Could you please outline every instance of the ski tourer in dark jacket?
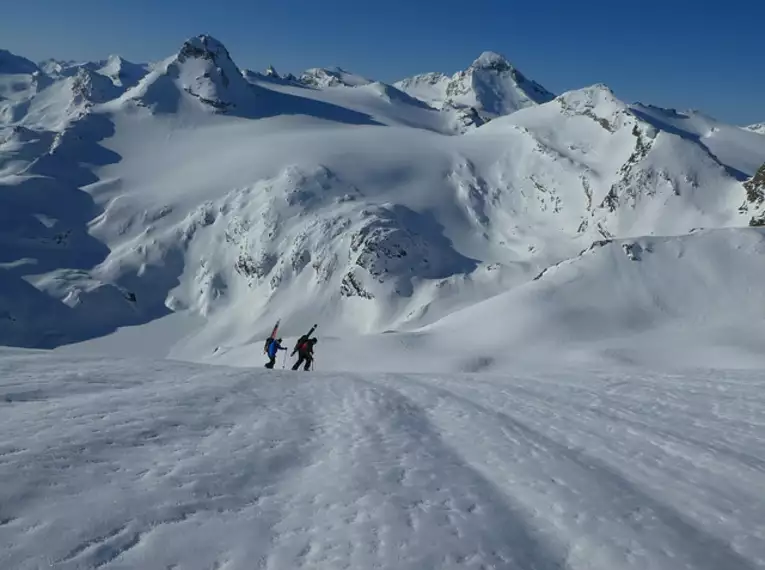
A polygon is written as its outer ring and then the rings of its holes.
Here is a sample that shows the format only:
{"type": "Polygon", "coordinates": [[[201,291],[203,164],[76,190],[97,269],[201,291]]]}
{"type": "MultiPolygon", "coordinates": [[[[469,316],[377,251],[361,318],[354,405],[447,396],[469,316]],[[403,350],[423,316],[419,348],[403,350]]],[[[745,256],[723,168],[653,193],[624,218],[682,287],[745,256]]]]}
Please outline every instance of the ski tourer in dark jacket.
{"type": "Polygon", "coordinates": [[[298,359],[293,366],[291,370],[297,370],[304,361],[305,363],[304,370],[309,370],[313,361],[313,350],[317,342],[317,338],[311,338],[298,343],[296,350],[298,354],[298,359]]]}

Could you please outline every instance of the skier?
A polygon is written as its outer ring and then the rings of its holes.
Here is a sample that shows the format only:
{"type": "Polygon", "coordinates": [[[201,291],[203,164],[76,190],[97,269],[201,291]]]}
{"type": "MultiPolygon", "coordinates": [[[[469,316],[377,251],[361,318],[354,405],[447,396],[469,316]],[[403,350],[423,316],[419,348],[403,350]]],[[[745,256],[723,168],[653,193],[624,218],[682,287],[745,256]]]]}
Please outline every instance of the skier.
{"type": "Polygon", "coordinates": [[[305,339],[297,345],[295,350],[293,350],[292,356],[297,351],[298,355],[298,359],[292,367],[292,370],[297,370],[302,363],[305,362],[304,370],[309,371],[313,360],[313,351],[314,347],[317,343],[317,339],[315,337],[305,339]]]}
{"type": "Polygon", "coordinates": [[[288,350],[281,345],[282,339],[278,338],[279,339],[270,339],[270,343],[268,345],[267,354],[269,358],[269,362],[265,366],[266,368],[273,369],[276,361],[276,356],[279,350],[288,350]]]}
{"type": "Polygon", "coordinates": [[[294,356],[298,350],[299,346],[300,346],[311,338],[311,334],[314,332],[318,325],[314,324],[311,328],[306,334],[302,335],[298,338],[290,355],[290,356],[294,356]]]}

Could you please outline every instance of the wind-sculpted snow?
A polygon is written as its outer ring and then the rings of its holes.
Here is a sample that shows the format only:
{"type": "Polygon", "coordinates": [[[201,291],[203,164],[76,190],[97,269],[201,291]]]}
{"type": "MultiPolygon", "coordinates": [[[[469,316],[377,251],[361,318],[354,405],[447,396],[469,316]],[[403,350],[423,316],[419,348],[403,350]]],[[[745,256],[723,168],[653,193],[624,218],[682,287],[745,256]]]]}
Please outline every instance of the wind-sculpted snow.
{"type": "Polygon", "coordinates": [[[765,386],[759,374],[699,371],[691,375],[578,369],[529,375],[371,375],[236,371],[172,363],[52,357],[34,353],[4,351],[0,356],[0,429],[0,567],[23,570],[48,566],[62,569],[129,568],[354,568],[361,569],[486,568],[557,570],[563,569],[750,570],[765,568],[765,504],[761,499],[765,484],[765,386]]]}

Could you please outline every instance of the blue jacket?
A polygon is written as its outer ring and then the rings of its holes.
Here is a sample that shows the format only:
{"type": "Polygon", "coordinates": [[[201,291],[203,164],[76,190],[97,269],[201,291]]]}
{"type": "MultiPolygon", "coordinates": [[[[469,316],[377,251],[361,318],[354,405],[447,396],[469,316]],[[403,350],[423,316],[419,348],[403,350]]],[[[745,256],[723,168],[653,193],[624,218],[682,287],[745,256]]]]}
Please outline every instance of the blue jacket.
{"type": "Polygon", "coordinates": [[[286,350],[286,348],[282,347],[279,342],[274,339],[269,344],[267,353],[269,357],[274,358],[278,350],[286,350]]]}

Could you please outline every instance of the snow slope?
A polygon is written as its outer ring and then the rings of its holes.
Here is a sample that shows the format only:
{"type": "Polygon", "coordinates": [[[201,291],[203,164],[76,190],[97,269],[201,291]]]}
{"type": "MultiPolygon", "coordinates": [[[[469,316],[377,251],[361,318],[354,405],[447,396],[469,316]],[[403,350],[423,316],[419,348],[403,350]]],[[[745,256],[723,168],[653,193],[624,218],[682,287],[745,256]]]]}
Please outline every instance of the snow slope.
{"type": "Polygon", "coordinates": [[[277,92],[305,99],[334,105],[360,113],[369,117],[377,123],[392,126],[404,126],[446,134],[455,134],[463,128],[458,124],[455,115],[441,112],[389,85],[379,82],[370,82],[344,86],[339,84],[323,88],[312,87],[310,83],[306,84],[260,75],[247,75],[248,80],[255,85],[277,92]]]}
{"type": "Polygon", "coordinates": [[[765,135],[765,123],[759,123],[751,125],[745,127],[745,129],[756,133],[765,135]]]}
{"type": "Polygon", "coordinates": [[[644,569],[752,570],[765,567],[764,453],[765,386],[760,373],[698,371],[691,375],[587,369],[512,375],[371,375],[236,371],[162,362],[51,357],[31,352],[3,351],[0,361],[0,392],[5,409],[0,419],[0,567],[22,570],[51,565],[59,569],[124,568],[371,568],[644,569]]]}
{"type": "Polygon", "coordinates": [[[696,111],[682,113],[672,109],[664,109],[649,105],[635,104],[631,108],[637,116],[653,124],[658,128],[697,141],[709,150],[721,162],[735,171],[740,178],[751,176],[762,165],[765,154],[765,138],[758,136],[756,132],[749,132],[732,125],[727,125],[696,111]]]}
{"type": "MultiPolygon", "coordinates": [[[[646,237],[598,242],[584,251],[487,300],[454,307],[440,314],[438,303],[424,306],[423,313],[436,312],[431,324],[402,331],[357,336],[332,330],[330,315],[320,320],[317,370],[345,372],[411,372],[445,374],[459,372],[506,373],[549,366],[608,366],[689,369],[701,368],[758,369],[765,367],[765,294],[762,289],[765,248],[765,231],[759,228],[704,230],[678,237],[646,237]]],[[[87,343],[61,348],[64,353],[93,353],[126,354],[125,348],[151,344],[150,354],[191,361],[256,368],[264,362],[260,348],[246,328],[234,335],[230,317],[209,319],[205,327],[182,320],[161,320],[154,326],[140,327],[87,343]]],[[[457,283],[440,287],[444,297],[465,295],[465,284],[457,283]]],[[[288,347],[295,341],[294,328],[283,329],[288,347]]]]}
{"type": "MultiPolygon", "coordinates": [[[[482,369],[510,370],[520,362],[542,363],[550,357],[559,362],[609,362],[622,365],[646,364],[652,367],[700,367],[761,368],[765,363],[762,338],[765,334],[765,292],[759,285],[765,278],[762,261],[765,254],[765,233],[759,229],[701,231],[687,236],[616,240],[597,243],[580,255],[548,269],[531,282],[462,311],[456,312],[425,329],[446,354],[457,354],[456,339],[473,357],[462,356],[464,370],[469,363],[482,362],[482,369]],[[484,325],[485,339],[460,339],[460,330],[473,330],[502,316],[506,318],[500,327],[484,325]]],[[[451,369],[457,368],[454,357],[451,369]]]]}

